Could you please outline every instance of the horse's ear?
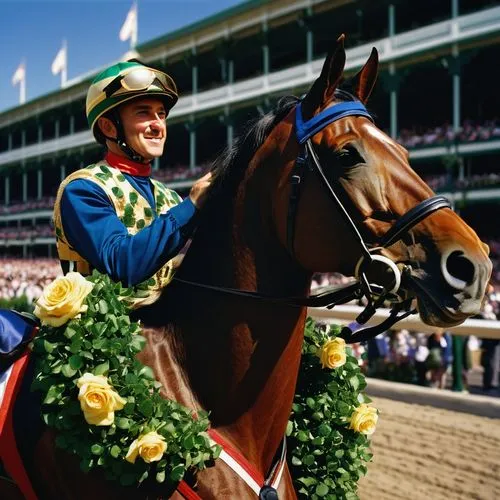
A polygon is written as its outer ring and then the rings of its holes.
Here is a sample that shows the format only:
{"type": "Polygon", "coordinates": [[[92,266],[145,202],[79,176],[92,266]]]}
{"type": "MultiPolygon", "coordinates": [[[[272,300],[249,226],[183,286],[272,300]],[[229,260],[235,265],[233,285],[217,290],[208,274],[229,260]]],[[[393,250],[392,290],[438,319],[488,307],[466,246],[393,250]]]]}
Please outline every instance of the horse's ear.
{"type": "Polygon", "coordinates": [[[365,64],[358,73],[354,76],[352,81],[353,83],[354,93],[359,100],[365,105],[368,100],[374,87],[377,78],[378,70],[378,64],[379,62],[377,49],[374,47],[372,50],[369,58],[365,64]]]}
{"type": "Polygon", "coordinates": [[[303,117],[306,121],[314,116],[315,112],[325,104],[332,100],[335,91],[342,77],[346,59],[344,44],[345,35],[343,33],[337,40],[334,48],[328,55],[325,61],[320,75],[302,101],[302,109],[303,117]]]}

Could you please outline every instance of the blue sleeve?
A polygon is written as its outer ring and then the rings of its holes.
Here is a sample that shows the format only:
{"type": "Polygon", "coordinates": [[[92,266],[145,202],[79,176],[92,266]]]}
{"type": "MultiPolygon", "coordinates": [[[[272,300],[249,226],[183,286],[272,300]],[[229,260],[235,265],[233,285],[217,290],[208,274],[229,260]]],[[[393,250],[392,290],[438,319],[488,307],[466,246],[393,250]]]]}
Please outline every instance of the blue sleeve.
{"type": "Polygon", "coordinates": [[[69,183],[63,193],[60,206],[63,229],[69,244],[96,269],[107,274],[115,281],[120,281],[126,286],[133,286],[153,276],[168,260],[176,255],[184,245],[193,231],[196,208],[188,197],[178,205],[172,208],[166,213],[159,216],[149,225],[134,235],[129,235],[125,226],[118,217],[111,202],[103,190],[92,181],[78,179],[69,183]]]}

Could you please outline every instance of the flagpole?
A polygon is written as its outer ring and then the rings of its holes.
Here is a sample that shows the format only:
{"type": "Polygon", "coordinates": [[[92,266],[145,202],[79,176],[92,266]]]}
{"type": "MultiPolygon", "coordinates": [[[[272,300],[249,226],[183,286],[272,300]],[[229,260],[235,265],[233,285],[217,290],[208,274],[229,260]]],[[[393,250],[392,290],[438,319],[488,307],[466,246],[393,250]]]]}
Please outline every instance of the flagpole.
{"type": "Polygon", "coordinates": [[[19,101],[20,99],[20,104],[24,104],[26,101],[26,61],[23,57],[22,63],[23,67],[23,73],[22,78],[19,83],[20,83],[19,88],[20,86],[20,96],[19,101]]]}
{"type": "Polygon", "coordinates": [[[64,59],[64,64],[61,73],[61,87],[64,87],[66,83],[67,79],[67,44],[66,39],[63,39],[64,59]]]}
{"type": "Polygon", "coordinates": [[[26,101],[26,91],[25,80],[25,76],[23,76],[23,77],[20,81],[20,96],[19,98],[20,104],[24,104],[26,101]]]}
{"type": "Polygon", "coordinates": [[[134,50],[137,44],[138,36],[138,8],[137,1],[134,1],[135,17],[135,29],[133,29],[130,39],[130,50],[134,50]]]}

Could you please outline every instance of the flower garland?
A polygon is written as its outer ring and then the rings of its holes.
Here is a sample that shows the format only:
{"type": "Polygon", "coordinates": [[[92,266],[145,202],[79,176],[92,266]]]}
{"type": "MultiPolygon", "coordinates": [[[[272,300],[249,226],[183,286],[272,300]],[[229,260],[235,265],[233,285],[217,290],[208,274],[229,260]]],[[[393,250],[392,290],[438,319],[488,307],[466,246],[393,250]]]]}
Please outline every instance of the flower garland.
{"type": "MultiPolygon", "coordinates": [[[[37,357],[37,367],[33,388],[43,392],[42,417],[47,425],[57,430],[56,445],[79,456],[83,472],[99,467],[108,478],[118,480],[123,485],[137,485],[151,477],[170,486],[176,485],[188,471],[194,473],[210,465],[220,452],[220,448],[210,441],[207,432],[209,426],[208,413],[199,411],[195,419],[190,410],[160,395],[161,384],[155,380],[151,369],[135,359],[145,344],[138,322],[130,322],[130,299],[147,291],[123,287],[95,270],[92,276],[85,278],[78,273],[69,273],[49,284],[36,304],[35,314],[41,321],[41,328],[32,348],[37,357]]],[[[344,340],[335,337],[336,327],[328,329],[307,319],[302,359],[295,398],[287,431],[291,453],[289,462],[297,491],[303,498],[356,498],[356,482],[366,471],[365,463],[371,459],[367,436],[375,430],[377,410],[365,404],[370,400],[360,391],[367,385],[356,360],[345,347],[344,340]]]]}
{"type": "Polygon", "coordinates": [[[158,482],[173,486],[181,480],[187,471],[195,472],[206,467],[218,456],[219,447],[211,442],[207,433],[209,422],[207,412],[198,412],[195,420],[190,410],[173,401],[162,398],[160,394],[161,384],[155,381],[152,371],[135,358],[145,345],[145,340],[140,334],[140,325],[129,320],[130,308],[127,301],[135,292],[111,281],[107,276],[95,272],[86,279],[78,273],[69,273],[48,285],[36,305],[34,313],[41,321],[41,328],[33,343],[33,350],[37,357],[37,366],[33,388],[44,392],[42,416],[47,425],[57,430],[56,445],[79,456],[82,470],[86,472],[95,468],[103,470],[108,478],[118,480],[123,485],[138,485],[150,476],[158,482]]]}
{"type": "Polygon", "coordinates": [[[371,401],[362,391],[366,386],[366,380],[359,367],[358,361],[346,347],[343,339],[336,337],[340,330],[339,326],[320,325],[308,317],[305,329],[301,363],[291,417],[287,428],[288,444],[292,454],[288,457],[291,474],[299,497],[315,500],[319,498],[357,500],[357,482],[367,471],[366,465],[371,459],[368,436],[374,433],[378,418],[378,409],[366,405],[371,401]]]}

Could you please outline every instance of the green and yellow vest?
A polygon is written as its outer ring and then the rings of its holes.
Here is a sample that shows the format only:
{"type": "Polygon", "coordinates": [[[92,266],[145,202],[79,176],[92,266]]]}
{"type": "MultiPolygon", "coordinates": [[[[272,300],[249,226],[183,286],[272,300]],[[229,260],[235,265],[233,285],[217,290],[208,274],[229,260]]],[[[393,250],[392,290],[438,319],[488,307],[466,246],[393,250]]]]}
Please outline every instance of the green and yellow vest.
{"type": "MultiPolygon", "coordinates": [[[[154,216],[153,210],[146,199],[136,190],[119,169],[110,166],[105,160],[71,173],[61,184],[55,200],[53,219],[56,236],[56,242],[59,259],[73,263],[73,270],[85,275],[90,274],[92,266],[67,242],[62,223],[60,205],[62,194],[66,186],[72,181],[78,179],[85,179],[94,182],[104,190],[113,205],[117,215],[127,229],[128,233],[133,235],[153,222],[154,216]]],[[[154,302],[158,297],[162,288],[166,286],[172,279],[176,269],[180,264],[182,254],[171,259],[153,276],[139,287],[146,288],[149,293],[147,298],[136,299],[135,306],[144,305],[154,302]]],[[[182,201],[178,194],[164,186],[161,182],[151,179],[156,207],[156,214],[161,215],[182,201]]]]}

